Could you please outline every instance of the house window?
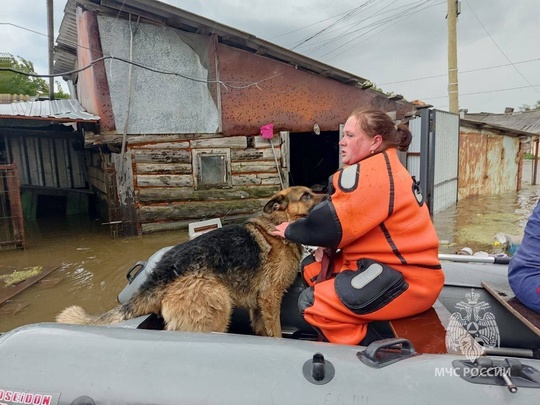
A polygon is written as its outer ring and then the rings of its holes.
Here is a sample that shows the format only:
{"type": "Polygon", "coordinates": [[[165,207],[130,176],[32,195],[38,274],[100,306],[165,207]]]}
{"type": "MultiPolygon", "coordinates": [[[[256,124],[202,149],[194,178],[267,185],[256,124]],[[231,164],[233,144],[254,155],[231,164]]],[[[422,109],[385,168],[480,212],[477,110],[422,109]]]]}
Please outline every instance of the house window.
{"type": "Polygon", "coordinates": [[[213,188],[224,188],[231,187],[230,153],[230,149],[214,149],[210,150],[194,150],[193,155],[195,180],[196,189],[213,188]]]}

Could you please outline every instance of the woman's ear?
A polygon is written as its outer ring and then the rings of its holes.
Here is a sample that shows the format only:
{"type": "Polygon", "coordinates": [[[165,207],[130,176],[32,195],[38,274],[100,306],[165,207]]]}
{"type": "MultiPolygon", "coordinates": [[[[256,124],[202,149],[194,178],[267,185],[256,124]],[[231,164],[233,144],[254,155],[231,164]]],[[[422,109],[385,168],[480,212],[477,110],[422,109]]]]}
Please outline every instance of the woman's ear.
{"type": "Polygon", "coordinates": [[[374,150],[378,150],[382,144],[383,143],[383,139],[381,135],[379,133],[372,138],[373,142],[373,148],[374,150]]]}

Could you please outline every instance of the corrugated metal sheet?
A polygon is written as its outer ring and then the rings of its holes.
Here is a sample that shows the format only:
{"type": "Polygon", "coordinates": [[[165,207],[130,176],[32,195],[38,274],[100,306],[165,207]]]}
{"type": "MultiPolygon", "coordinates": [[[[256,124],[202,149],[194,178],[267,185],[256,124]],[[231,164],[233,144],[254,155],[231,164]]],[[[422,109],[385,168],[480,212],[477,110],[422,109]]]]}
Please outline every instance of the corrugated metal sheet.
{"type": "Polygon", "coordinates": [[[53,137],[42,136],[38,137],[30,136],[12,136],[8,139],[7,148],[12,161],[17,163],[21,186],[34,186],[65,189],[86,188],[86,169],[84,163],[83,151],[74,149],[71,138],[67,135],[61,137],[57,135],[53,137]]]}
{"type": "Polygon", "coordinates": [[[433,191],[433,213],[439,212],[455,204],[457,200],[458,190],[458,161],[459,139],[459,128],[460,124],[459,115],[439,110],[435,110],[435,161],[433,179],[434,190],[433,191]]]}
{"type": "Polygon", "coordinates": [[[460,138],[459,174],[459,200],[471,195],[494,195],[506,192],[512,192],[518,190],[519,185],[518,180],[520,167],[520,141],[518,137],[505,136],[495,131],[485,128],[479,129],[473,126],[461,127],[460,138]]]}
{"type": "Polygon", "coordinates": [[[409,121],[409,129],[412,134],[412,138],[411,143],[407,152],[407,162],[406,166],[410,174],[415,177],[417,181],[420,181],[422,189],[425,189],[424,184],[425,184],[424,179],[421,179],[420,161],[421,143],[421,121],[420,117],[415,117],[409,121]]]}
{"type": "Polygon", "coordinates": [[[421,115],[409,121],[409,129],[412,134],[412,140],[407,153],[407,169],[420,183],[422,190],[426,194],[431,213],[435,214],[453,205],[457,200],[458,164],[459,129],[459,115],[437,110],[422,110],[421,115]]]}
{"type": "Polygon", "coordinates": [[[29,119],[46,119],[52,121],[70,122],[79,121],[84,121],[97,122],[101,117],[87,113],[77,100],[73,99],[61,99],[59,100],[51,100],[27,102],[19,102],[8,104],[4,104],[0,105],[0,118],[13,117],[21,117],[29,119]]]}
{"type": "Polygon", "coordinates": [[[13,162],[17,162],[21,186],[31,186],[50,187],[66,189],[75,188],[86,188],[86,168],[84,164],[83,152],[74,150],[71,139],[67,136],[61,137],[23,136],[9,138],[7,148],[13,162]]]}
{"type": "Polygon", "coordinates": [[[495,114],[485,113],[465,114],[465,119],[471,121],[480,122],[514,130],[527,132],[531,134],[540,134],[540,110],[533,110],[535,111],[530,111],[508,114],[495,114]]]}
{"type": "MultiPolygon", "coordinates": [[[[75,0],[68,0],[64,9],[64,16],[59,29],[59,35],[57,39],[57,44],[54,49],[54,61],[55,59],[54,70],[55,73],[62,73],[74,70],[77,57],[78,38],[77,35],[77,25],[75,15],[75,0]]],[[[63,78],[69,80],[69,76],[63,78]]]]}

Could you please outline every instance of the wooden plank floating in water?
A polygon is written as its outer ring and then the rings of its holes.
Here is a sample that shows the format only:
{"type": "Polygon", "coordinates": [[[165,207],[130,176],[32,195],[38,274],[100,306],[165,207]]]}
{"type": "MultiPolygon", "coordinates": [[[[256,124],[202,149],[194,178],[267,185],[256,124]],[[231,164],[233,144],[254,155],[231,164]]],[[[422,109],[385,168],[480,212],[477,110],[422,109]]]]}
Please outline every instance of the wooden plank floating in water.
{"type": "Polygon", "coordinates": [[[61,277],[50,278],[44,279],[39,281],[39,285],[41,289],[42,288],[46,289],[54,287],[60,283],[64,278],[63,276],[61,277]]]}
{"type": "Polygon", "coordinates": [[[11,298],[32,285],[45,277],[53,271],[59,268],[59,267],[47,267],[42,269],[41,273],[22,282],[18,284],[13,286],[0,289],[0,305],[11,298]]]}
{"type": "Polygon", "coordinates": [[[15,303],[11,302],[5,304],[0,307],[0,316],[12,316],[16,314],[27,307],[28,307],[29,303],[15,303]]]}
{"type": "Polygon", "coordinates": [[[540,315],[522,304],[514,295],[514,292],[502,286],[491,284],[486,282],[482,282],[482,286],[507,309],[535,333],[540,337],[540,315]]]}

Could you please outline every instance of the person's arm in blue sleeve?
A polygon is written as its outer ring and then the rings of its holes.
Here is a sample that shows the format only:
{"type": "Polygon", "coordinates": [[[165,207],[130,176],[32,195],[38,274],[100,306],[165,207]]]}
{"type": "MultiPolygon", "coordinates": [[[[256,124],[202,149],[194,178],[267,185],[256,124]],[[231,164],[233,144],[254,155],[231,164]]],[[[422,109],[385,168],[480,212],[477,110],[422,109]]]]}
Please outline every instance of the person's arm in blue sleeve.
{"type": "Polygon", "coordinates": [[[508,277],[510,285],[516,296],[524,305],[537,312],[540,313],[540,199],[528,220],[524,232],[523,241],[515,253],[510,260],[508,277]]]}

